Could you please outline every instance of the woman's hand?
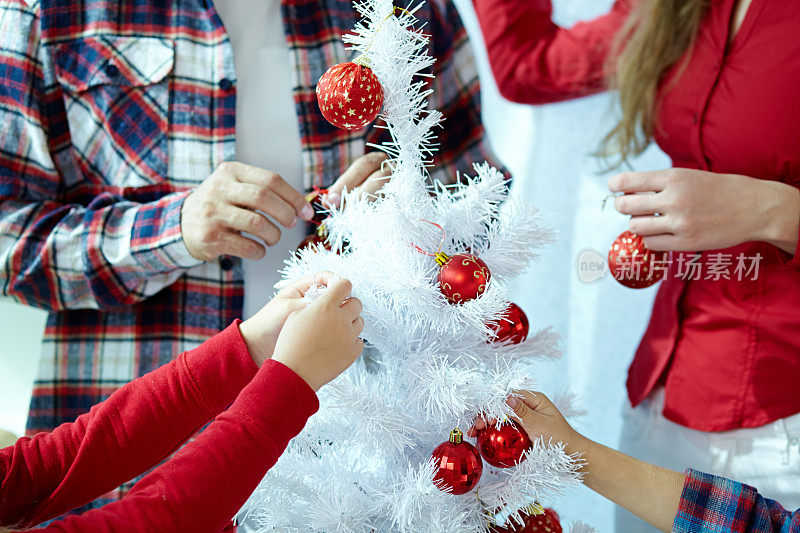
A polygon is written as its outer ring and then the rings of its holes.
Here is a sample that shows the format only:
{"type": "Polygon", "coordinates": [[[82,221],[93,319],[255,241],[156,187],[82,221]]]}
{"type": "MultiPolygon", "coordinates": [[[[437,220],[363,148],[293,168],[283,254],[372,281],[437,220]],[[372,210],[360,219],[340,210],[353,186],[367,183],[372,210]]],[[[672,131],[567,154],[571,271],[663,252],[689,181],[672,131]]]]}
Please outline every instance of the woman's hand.
{"type": "MultiPolygon", "coordinates": [[[[515,417],[532,440],[543,437],[545,441],[561,442],[565,444],[565,450],[569,453],[584,452],[579,448],[581,436],[573,429],[552,402],[543,393],[528,391],[515,391],[513,396],[508,397],[507,404],[514,409],[515,417]]],[[[495,424],[494,420],[487,420],[482,417],[478,417],[466,434],[471,437],[476,437],[479,431],[488,425],[495,424]]]]}
{"type": "Polygon", "coordinates": [[[322,272],[312,276],[306,277],[291,284],[284,288],[269,302],[252,317],[240,324],[239,328],[254,362],[259,366],[272,355],[279,335],[288,317],[293,313],[306,307],[307,302],[302,298],[312,285],[327,285],[331,276],[331,272],[322,272]]]}
{"type": "Polygon", "coordinates": [[[800,217],[800,190],[783,183],[736,175],[677,168],[657,171],[620,173],[608,181],[609,190],[625,194],[615,198],[614,207],[622,214],[631,215],[629,230],[644,237],[645,245],[652,250],[679,251],[698,251],[726,248],[750,241],[766,241],[794,255],[797,246],[800,217]]]}
{"type": "Polygon", "coordinates": [[[328,283],[326,291],[316,300],[301,310],[291,313],[278,338],[272,358],[286,365],[301,377],[316,391],[349,367],[357,359],[365,344],[358,337],[363,330],[364,322],[361,317],[362,305],[359,300],[350,296],[352,287],[351,283],[343,278],[328,283]]]}

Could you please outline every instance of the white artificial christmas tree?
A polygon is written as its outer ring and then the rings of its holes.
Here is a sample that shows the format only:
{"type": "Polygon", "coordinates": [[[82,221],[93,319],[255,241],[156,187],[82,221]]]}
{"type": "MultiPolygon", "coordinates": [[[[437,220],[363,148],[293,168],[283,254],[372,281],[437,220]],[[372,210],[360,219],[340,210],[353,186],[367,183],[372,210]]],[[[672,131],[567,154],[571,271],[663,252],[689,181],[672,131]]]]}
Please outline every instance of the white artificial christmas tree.
{"type": "Polygon", "coordinates": [[[532,362],[558,355],[556,336],[547,329],[532,333],[523,343],[498,345],[491,342],[497,323],[511,300],[506,283],[526,268],[550,237],[531,206],[513,202],[499,212],[508,192],[502,173],[486,164],[475,166],[476,178],[461,178],[454,187],[430,186],[426,166],[442,116],[438,111],[425,109],[428,92],[420,73],[434,62],[427,52],[427,37],[415,26],[414,10],[396,10],[390,0],[366,0],[355,5],[363,17],[354,34],[344,40],[362,54],[383,88],[385,99],[382,114],[393,141],[379,148],[388,153],[394,170],[392,178],[375,201],[345,194],[342,210],[333,210],[325,223],[334,252],[315,247],[305,249],[288,261],[284,279],[291,280],[327,269],[353,282],[353,294],[363,302],[364,339],[369,347],[354,365],[319,392],[320,408],[266,476],[238,516],[264,531],[374,532],[477,532],[489,530],[488,514],[513,518],[534,501],[544,501],[578,482],[577,459],[566,454],[560,445],[535,440],[525,459],[513,468],[495,469],[485,465],[477,488],[463,495],[450,494],[433,485],[435,466],[429,455],[458,426],[465,432],[478,413],[501,419],[512,412],[504,401],[514,389],[532,389],[532,362]],[[484,260],[492,275],[482,296],[459,305],[448,302],[437,284],[438,265],[430,255],[440,251],[450,255],[468,251],[484,260]]]}

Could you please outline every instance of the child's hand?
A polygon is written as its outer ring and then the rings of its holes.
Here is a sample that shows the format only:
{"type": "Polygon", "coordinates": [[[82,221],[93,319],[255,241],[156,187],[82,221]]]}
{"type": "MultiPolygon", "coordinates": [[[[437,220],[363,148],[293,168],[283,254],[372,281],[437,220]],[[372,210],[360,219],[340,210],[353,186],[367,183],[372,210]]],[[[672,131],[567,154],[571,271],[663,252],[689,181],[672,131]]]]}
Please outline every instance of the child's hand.
{"type": "Polygon", "coordinates": [[[273,354],[278,337],[289,315],[306,307],[307,303],[303,298],[305,294],[312,285],[327,285],[331,275],[330,271],[321,273],[301,279],[284,288],[254,316],[240,324],[239,328],[254,362],[259,366],[273,354]]]}
{"type": "MultiPolygon", "coordinates": [[[[513,409],[515,413],[514,418],[521,424],[532,440],[542,436],[545,441],[564,442],[567,453],[573,453],[582,450],[574,449],[578,445],[579,435],[570,425],[549,399],[543,393],[528,391],[515,391],[516,396],[510,396],[507,402],[513,409]]],[[[474,437],[489,424],[493,424],[495,420],[486,420],[479,416],[474,422],[472,427],[467,432],[468,436],[474,437]]]]}
{"type": "Polygon", "coordinates": [[[291,313],[278,338],[272,358],[288,366],[307,382],[315,391],[336,377],[355,361],[363,349],[364,343],[358,337],[365,323],[361,317],[362,305],[358,299],[350,297],[352,286],[348,280],[338,279],[328,283],[328,289],[316,300],[301,310],[291,313]]]}

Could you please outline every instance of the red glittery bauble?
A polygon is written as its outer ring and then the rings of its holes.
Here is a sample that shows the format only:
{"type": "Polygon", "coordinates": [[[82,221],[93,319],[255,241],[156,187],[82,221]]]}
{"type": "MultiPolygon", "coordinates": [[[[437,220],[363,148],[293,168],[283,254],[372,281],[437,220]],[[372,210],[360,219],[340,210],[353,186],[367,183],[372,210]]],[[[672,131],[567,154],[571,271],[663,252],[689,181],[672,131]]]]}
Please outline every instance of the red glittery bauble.
{"type": "Polygon", "coordinates": [[[504,312],[495,328],[495,334],[492,340],[496,343],[501,344],[517,344],[523,342],[527,337],[529,330],[529,323],[527,317],[521,308],[514,303],[510,303],[506,311],[504,312]]]}
{"type": "Polygon", "coordinates": [[[499,427],[489,426],[478,432],[476,444],[481,455],[486,462],[493,466],[501,468],[507,468],[515,466],[521,459],[524,452],[531,447],[531,440],[525,431],[514,421],[508,421],[499,427]]]}
{"type": "Polygon", "coordinates": [[[476,486],[481,476],[483,465],[477,449],[469,443],[463,440],[463,434],[456,428],[450,435],[450,440],[437,446],[431,455],[435,462],[436,470],[433,480],[436,487],[443,491],[458,495],[466,493],[476,486]]]}
{"type": "Polygon", "coordinates": [[[305,237],[297,247],[297,251],[300,251],[311,246],[320,246],[325,249],[329,251],[333,249],[327,239],[326,235],[319,231],[317,231],[305,237]]]}
{"type": "Polygon", "coordinates": [[[466,253],[457,254],[450,257],[440,252],[436,257],[437,262],[441,267],[438,276],[440,291],[451,303],[462,303],[477,298],[485,292],[491,277],[488,267],[481,259],[474,255],[466,253]]]}
{"type": "Polygon", "coordinates": [[[347,130],[359,130],[375,119],[380,111],[384,100],[383,90],[378,80],[370,68],[354,62],[348,62],[335,65],[327,70],[317,83],[316,92],[318,103],[323,116],[336,127],[347,130]]]}
{"type": "Polygon", "coordinates": [[[504,526],[494,526],[489,530],[493,533],[563,533],[558,514],[552,509],[547,508],[543,513],[538,514],[532,510],[523,516],[523,524],[511,524],[504,526]]]}
{"type": "Polygon", "coordinates": [[[648,250],[645,245],[642,237],[628,230],[619,235],[610,248],[608,256],[609,270],[616,280],[621,284],[627,287],[637,289],[649,287],[662,279],[664,275],[664,271],[668,257],[668,253],[648,250]]]}

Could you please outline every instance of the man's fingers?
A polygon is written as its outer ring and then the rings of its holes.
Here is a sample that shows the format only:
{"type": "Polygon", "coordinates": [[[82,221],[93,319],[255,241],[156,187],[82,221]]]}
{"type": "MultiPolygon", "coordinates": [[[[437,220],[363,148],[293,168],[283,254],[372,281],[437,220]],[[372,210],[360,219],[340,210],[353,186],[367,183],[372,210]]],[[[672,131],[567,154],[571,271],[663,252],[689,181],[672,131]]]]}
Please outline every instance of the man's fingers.
{"type": "Polygon", "coordinates": [[[664,189],[667,179],[663,171],[649,171],[645,172],[626,172],[618,174],[610,178],[608,182],[609,189],[613,192],[621,192],[628,193],[654,191],[659,192],[664,189]]]}
{"type": "Polygon", "coordinates": [[[329,193],[336,193],[340,194],[345,189],[352,190],[359,186],[369,177],[375,172],[380,170],[382,162],[389,157],[383,152],[376,151],[362,156],[355,160],[333,185],[328,188],[329,193]]]}
{"type": "Polygon", "coordinates": [[[281,231],[263,215],[249,210],[231,206],[227,206],[224,210],[224,215],[230,229],[245,232],[260,238],[269,246],[277,244],[281,236],[281,231]]]}
{"type": "Polygon", "coordinates": [[[296,215],[305,220],[310,220],[313,215],[313,209],[305,199],[304,195],[292,187],[280,176],[273,172],[259,168],[247,165],[240,164],[233,167],[236,176],[239,181],[243,183],[247,183],[268,189],[286,201],[295,211],[296,215]]]}
{"type": "Polygon", "coordinates": [[[273,218],[286,228],[293,228],[297,223],[297,214],[294,207],[279,195],[271,190],[260,186],[248,183],[239,183],[232,186],[227,199],[234,205],[254,211],[259,210],[265,213],[273,218]]]}
{"type": "Polygon", "coordinates": [[[338,306],[342,305],[342,303],[350,297],[352,289],[352,285],[350,281],[344,278],[339,278],[328,283],[328,289],[320,296],[319,301],[338,306]]]}
{"type": "Polygon", "coordinates": [[[223,254],[225,254],[247,259],[256,260],[263,258],[266,252],[265,247],[254,240],[243,236],[231,231],[226,231],[220,238],[220,248],[223,254]]]}

